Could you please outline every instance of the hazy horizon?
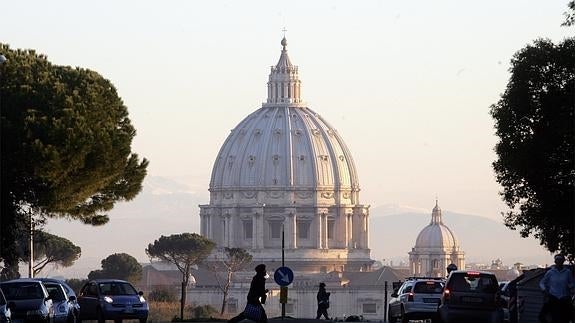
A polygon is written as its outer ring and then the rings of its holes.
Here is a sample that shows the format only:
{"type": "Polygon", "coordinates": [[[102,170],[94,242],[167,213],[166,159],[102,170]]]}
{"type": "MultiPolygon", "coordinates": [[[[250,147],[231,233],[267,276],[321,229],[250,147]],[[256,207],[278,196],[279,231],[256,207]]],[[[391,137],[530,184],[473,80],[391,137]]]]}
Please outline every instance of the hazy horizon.
{"type": "MultiPolygon", "coordinates": [[[[74,266],[57,270],[50,268],[41,273],[47,276],[71,275],[75,277],[85,277],[89,271],[99,269],[101,260],[114,253],[128,253],[142,263],[150,263],[144,251],[148,244],[163,235],[199,231],[199,204],[207,203],[209,198],[207,192],[197,191],[192,187],[173,179],[152,176],[146,179],[143,192],[132,202],[119,204],[110,214],[111,220],[106,226],[91,228],[77,221],[51,220],[46,229],[54,234],[66,237],[82,248],[82,257],[74,266]],[[118,244],[118,234],[121,238],[118,244]]],[[[485,217],[461,213],[443,206],[440,199],[439,204],[443,210],[444,223],[453,231],[466,255],[466,262],[488,263],[500,257],[507,266],[519,261],[526,265],[547,264],[553,258],[533,238],[522,239],[517,232],[510,231],[500,222],[485,217]],[[483,235],[488,234],[496,239],[485,240],[483,235]]],[[[375,260],[394,260],[395,264],[408,258],[407,252],[414,246],[417,235],[430,221],[434,201],[426,210],[405,205],[387,204],[370,208],[370,240],[371,258],[375,260]]]]}
{"type": "MultiPolygon", "coordinates": [[[[496,157],[493,149],[497,141],[489,109],[505,90],[509,77],[510,61],[515,53],[538,38],[548,38],[556,42],[573,35],[573,27],[561,27],[568,1],[486,1],[466,5],[454,0],[436,2],[391,0],[345,1],[332,0],[254,1],[112,1],[84,2],[55,0],[25,2],[11,1],[2,5],[3,16],[0,21],[1,41],[15,48],[34,49],[55,64],[77,66],[97,71],[114,84],[128,109],[130,118],[137,131],[132,147],[133,152],[150,160],[149,177],[186,179],[184,185],[204,198],[197,204],[209,202],[207,191],[214,160],[229,131],[265,101],[269,69],[279,58],[285,27],[290,59],[299,67],[303,100],[338,130],[353,155],[361,187],[360,202],[373,207],[392,205],[430,211],[437,196],[443,209],[479,216],[501,222],[501,213],[506,211],[491,165],[496,157]]],[[[73,226],[82,238],[83,258],[98,257],[93,245],[106,234],[121,235],[135,220],[123,214],[126,203],[119,203],[112,213],[110,224],[100,228],[73,226]]],[[[192,232],[199,210],[196,205],[173,205],[161,214],[189,212],[172,224],[158,213],[159,233],[167,233],[174,228],[192,232]]],[[[58,224],[52,220],[49,229],[58,224]]]]}

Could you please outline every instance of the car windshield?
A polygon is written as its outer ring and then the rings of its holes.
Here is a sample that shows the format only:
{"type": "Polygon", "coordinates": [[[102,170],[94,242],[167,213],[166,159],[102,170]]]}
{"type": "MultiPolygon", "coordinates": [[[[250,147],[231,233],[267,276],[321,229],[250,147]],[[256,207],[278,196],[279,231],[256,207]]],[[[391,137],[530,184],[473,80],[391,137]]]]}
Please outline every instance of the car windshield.
{"type": "Polygon", "coordinates": [[[439,294],[441,294],[443,289],[443,285],[441,282],[437,281],[424,281],[422,282],[417,282],[415,285],[414,289],[414,293],[439,294]]]}
{"type": "Polygon", "coordinates": [[[466,292],[489,293],[493,293],[497,292],[499,287],[496,279],[493,275],[489,274],[477,273],[472,272],[468,273],[460,273],[450,276],[449,289],[453,291],[466,292]]]}
{"type": "Polygon", "coordinates": [[[105,282],[103,283],[99,283],[98,285],[101,293],[105,295],[137,295],[137,291],[129,283],[117,282],[105,282]]]}
{"type": "Polygon", "coordinates": [[[63,301],[67,299],[62,289],[59,284],[46,284],[47,283],[44,284],[49,294],[53,301],[57,301],[58,302],[63,301]]]}
{"type": "Polygon", "coordinates": [[[5,295],[7,300],[13,300],[36,299],[44,299],[44,294],[40,283],[28,282],[14,282],[12,283],[2,283],[1,287],[5,295]]]}

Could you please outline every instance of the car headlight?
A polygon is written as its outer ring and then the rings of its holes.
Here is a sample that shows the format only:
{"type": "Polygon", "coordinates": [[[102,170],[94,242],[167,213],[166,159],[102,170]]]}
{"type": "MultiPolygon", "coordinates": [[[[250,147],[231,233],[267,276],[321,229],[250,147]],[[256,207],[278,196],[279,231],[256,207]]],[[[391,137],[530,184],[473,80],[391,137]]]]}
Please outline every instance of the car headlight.
{"type": "Polygon", "coordinates": [[[107,296],[105,296],[104,299],[107,303],[113,303],[113,299],[111,297],[107,296]]]}
{"type": "Polygon", "coordinates": [[[144,297],[143,296],[139,296],[139,299],[141,303],[145,303],[146,301],[144,297]]]}

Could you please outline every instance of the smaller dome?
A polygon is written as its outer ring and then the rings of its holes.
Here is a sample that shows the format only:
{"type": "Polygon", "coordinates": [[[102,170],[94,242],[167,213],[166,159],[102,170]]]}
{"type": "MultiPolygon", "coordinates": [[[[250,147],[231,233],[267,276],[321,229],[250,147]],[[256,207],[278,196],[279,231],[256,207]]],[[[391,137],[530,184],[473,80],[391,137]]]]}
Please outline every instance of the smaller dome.
{"type": "Polygon", "coordinates": [[[442,213],[437,201],[436,199],[436,204],[432,211],[432,218],[431,223],[420,232],[416,240],[415,248],[436,248],[457,250],[459,246],[458,242],[454,234],[442,221],[442,213]]]}
{"type": "Polygon", "coordinates": [[[415,248],[440,248],[444,249],[459,248],[458,243],[456,238],[452,231],[446,226],[442,224],[438,223],[433,223],[425,227],[419,234],[416,240],[415,248]]]}

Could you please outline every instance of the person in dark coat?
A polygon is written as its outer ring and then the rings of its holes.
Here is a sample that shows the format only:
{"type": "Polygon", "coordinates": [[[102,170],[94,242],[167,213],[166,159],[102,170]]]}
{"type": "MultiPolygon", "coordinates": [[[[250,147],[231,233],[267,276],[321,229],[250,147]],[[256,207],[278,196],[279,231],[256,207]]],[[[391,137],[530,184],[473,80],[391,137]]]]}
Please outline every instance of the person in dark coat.
{"type": "MultiPolygon", "coordinates": [[[[247,303],[259,307],[261,312],[261,316],[257,323],[267,323],[268,321],[267,316],[263,307],[262,304],[265,304],[267,294],[269,290],[265,288],[266,272],[266,268],[265,264],[260,264],[255,267],[256,275],[252,279],[247,297],[247,303]]],[[[245,310],[232,319],[228,320],[228,323],[235,323],[248,318],[245,314],[245,310]]]]}
{"type": "Polygon", "coordinates": [[[321,319],[319,318],[323,315],[324,316],[326,320],[330,320],[329,316],[328,315],[327,310],[329,307],[329,297],[331,293],[327,292],[326,291],[325,287],[325,283],[321,282],[319,285],[319,289],[316,297],[318,302],[317,314],[316,319],[321,319]]]}

